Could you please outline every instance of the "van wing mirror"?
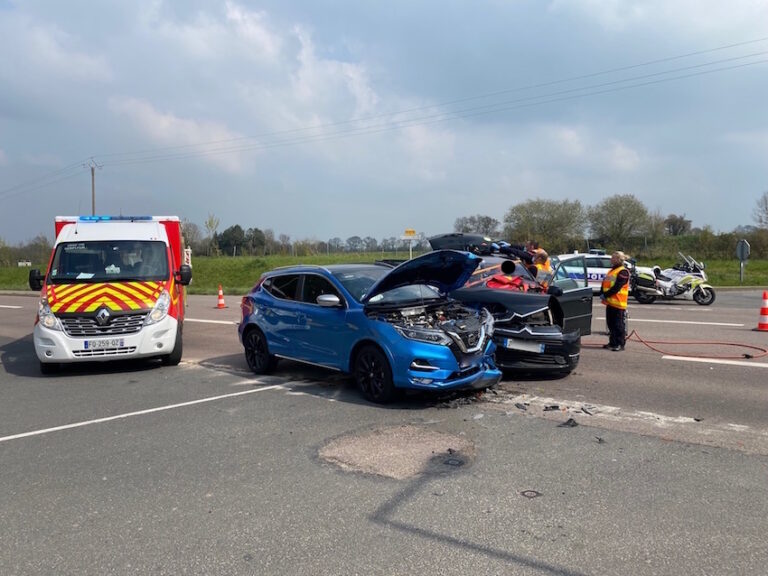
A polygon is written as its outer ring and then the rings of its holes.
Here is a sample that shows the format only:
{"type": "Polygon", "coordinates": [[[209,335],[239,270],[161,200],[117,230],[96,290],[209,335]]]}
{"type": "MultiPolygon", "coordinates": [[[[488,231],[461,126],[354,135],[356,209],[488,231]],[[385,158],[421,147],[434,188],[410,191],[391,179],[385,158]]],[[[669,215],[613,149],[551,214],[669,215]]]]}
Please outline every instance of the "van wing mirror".
{"type": "Polygon", "coordinates": [[[40,291],[42,288],[44,278],[45,280],[45,275],[41,274],[39,269],[32,269],[29,273],[29,278],[28,280],[30,288],[35,291],[40,291]]]}
{"type": "Polygon", "coordinates": [[[176,281],[180,284],[185,286],[190,284],[192,277],[192,270],[190,266],[186,264],[182,264],[176,274],[176,281]]]}

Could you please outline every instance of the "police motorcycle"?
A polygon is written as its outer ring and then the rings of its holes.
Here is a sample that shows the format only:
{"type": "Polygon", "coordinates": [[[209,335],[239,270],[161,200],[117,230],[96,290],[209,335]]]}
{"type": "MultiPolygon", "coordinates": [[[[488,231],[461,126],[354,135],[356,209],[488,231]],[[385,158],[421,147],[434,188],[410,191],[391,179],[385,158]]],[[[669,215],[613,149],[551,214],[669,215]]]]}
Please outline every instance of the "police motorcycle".
{"type": "Polygon", "coordinates": [[[652,268],[638,267],[631,260],[630,273],[630,293],[640,304],[649,304],[654,302],[658,299],[665,300],[679,299],[692,300],[701,305],[710,305],[715,301],[716,295],[714,289],[707,281],[707,277],[704,271],[705,265],[691,257],[679,252],[681,260],[672,267],[662,270],[658,265],[652,268]]]}

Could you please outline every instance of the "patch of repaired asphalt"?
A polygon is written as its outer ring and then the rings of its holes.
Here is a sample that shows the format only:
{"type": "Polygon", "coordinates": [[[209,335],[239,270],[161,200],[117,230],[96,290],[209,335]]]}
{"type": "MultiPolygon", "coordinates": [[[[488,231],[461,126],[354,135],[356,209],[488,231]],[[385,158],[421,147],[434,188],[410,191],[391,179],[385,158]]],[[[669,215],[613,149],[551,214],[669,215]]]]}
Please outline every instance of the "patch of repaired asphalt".
{"type": "Polygon", "coordinates": [[[401,480],[428,473],[433,473],[468,463],[474,455],[474,446],[472,442],[462,437],[429,430],[411,424],[374,430],[361,434],[352,434],[334,439],[319,450],[319,457],[345,470],[382,476],[401,480]]]}

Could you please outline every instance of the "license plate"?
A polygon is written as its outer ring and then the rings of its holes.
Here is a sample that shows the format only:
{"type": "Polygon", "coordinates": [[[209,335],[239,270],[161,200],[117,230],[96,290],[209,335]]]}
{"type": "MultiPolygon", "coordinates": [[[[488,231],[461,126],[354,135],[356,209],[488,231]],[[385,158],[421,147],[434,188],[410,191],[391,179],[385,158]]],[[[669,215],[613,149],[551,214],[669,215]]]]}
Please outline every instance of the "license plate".
{"type": "Polygon", "coordinates": [[[124,339],[118,338],[111,339],[107,339],[89,340],[84,341],[84,349],[87,350],[103,349],[108,348],[119,348],[124,346],[124,339]]]}
{"type": "Polygon", "coordinates": [[[504,348],[537,353],[543,353],[544,351],[545,345],[540,343],[530,342],[523,340],[508,338],[504,340],[504,348]]]}

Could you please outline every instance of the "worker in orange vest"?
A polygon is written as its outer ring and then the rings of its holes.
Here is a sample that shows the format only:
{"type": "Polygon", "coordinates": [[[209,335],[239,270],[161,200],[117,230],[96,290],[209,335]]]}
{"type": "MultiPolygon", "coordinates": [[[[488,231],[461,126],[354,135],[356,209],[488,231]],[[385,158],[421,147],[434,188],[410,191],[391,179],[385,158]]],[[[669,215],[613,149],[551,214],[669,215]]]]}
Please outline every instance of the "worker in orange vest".
{"type": "Polygon", "coordinates": [[[606,321],[609,332],[609,343],[602,347],[614,351],[624,350],[626,338],[626,313],[628,298],[630,273],[624,266],[625,254],[619,250],[611,255],[611,270],[606,274],[602,283],[600,294],[601,301],[606,307],[606,321]]]}

